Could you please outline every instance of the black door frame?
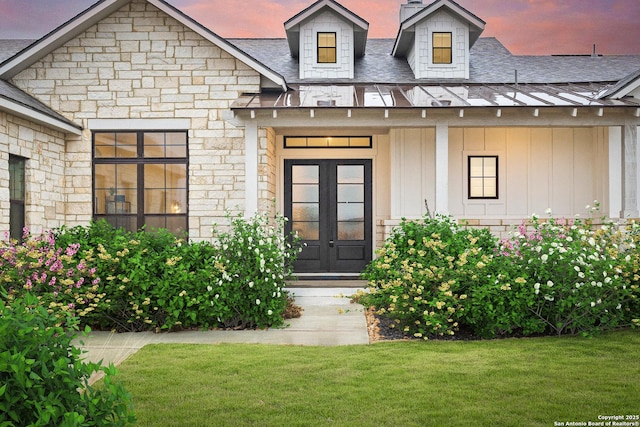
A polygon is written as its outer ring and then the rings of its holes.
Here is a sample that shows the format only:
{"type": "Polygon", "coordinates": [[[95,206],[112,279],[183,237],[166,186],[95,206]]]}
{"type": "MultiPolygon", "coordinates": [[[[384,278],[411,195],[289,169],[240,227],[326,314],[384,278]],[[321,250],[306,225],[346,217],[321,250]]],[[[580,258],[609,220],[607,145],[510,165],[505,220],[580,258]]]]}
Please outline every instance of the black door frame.
{"type": "Polygon", "coordinates": [[[372,159],[286,159],[284,163],[284,182],[285,186],[284,195],[284,208],[285,216],[291,219],[286,226],[286,232],[290,233],[292,229],[292,165],[318,165],[320,169],[319,211],[320,229],[319,241],[303,240],[306,246],[294,265],[294,272],[299,273],[323,273],[332,274],[361,272],[372,257],[373,244],[372,201],[372,159]],[[337,169],[338,165],[361,165],[365,167],[364,192],[364,240],[337,240],[337,169]]]}

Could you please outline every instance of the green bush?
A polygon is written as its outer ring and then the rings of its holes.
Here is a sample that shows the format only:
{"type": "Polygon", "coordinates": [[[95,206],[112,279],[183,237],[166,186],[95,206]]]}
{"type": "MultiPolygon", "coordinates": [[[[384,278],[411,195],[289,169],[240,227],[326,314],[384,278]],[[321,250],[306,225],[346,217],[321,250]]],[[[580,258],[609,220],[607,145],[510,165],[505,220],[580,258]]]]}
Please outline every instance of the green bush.
{"type": "Polygon", "coordinates": [[[468,306],[468,293],[473,287],[482,286],[488,281],[486,273],[496,239],[485,229],[463,231],[450,217],[439,216],[434,219],[426,217],[419,221],[403,220],[383,247],[378,250],[376,259],[368,265],[362,277],[369,281],[368,293],[362,296],[363,304],[376,306],[379,314],[392,318],[398,328],[415,337],[453,335],[459,328],[468,306]]]}
{"type": "Polygon", "coordinates": [[[216,304],[224,310],[220,316],[222,325],[226,327],[254,327],[281,326],[284,321],[282,314],[287,306],[287,294],[284,290],[285,282],[291,275],[294,262],[300,250],[297,240],[286,238],[284,231],[286,219],[280,215],[272,220],[265,214],[257,214],[250,220],[240,217],[230,218],[231,226],[228,231],[216,233],[218,251],[213,260],[219,274],[216,278],[216,282],[207,287],[208,293],[216,293],[210,304],[216,304]]]}
{"type": "Polygon", "coordinates": [[[164,230],[132,233],[121,229],[115,230],[105,222],[94,223],[89,227],[77,227],[56,232],[57,244],[62,246],[75,244],[86,261],[92,265],[101,278],[96,294],[103,295],[91,317],[91,325],[103,329],[115,329],[121,331],[138,331],[151,329],[194,328],[245,328],[279,326],[284,322],[283,313],[287,304],[287,293],[283,290],[286,279],[291,275],[291,266],[299,251],[295,244],[284,237],[284,217],[277,216],[274,220],[259,214],[252,218],[230,217],[228,230],[216,233],[214,242],[187,242],[164,230]]]}
{"type": "Polygon", "coordinates": [[[463,326],[476,336],[485,337],[542,334],[586,334],[639,323],[640,313],[640,255],[636,247],[640,239],[640,227],[633,225],[626,229],[610,222],[594,227],[591,220],[540,220],[536,217],[523,223],[510,239],[499,242],[485,230],[470,231],[460,227],[448,216],[412,221],[403,221],[364,272],[363,277],[369,280],[368,293],[360,296],[364,304],[375,306],[380,314],[392,318],[403,331],[416,337],[452,335],[463,326]]]}
{"type": "Polygon", "coordinates": [[[81,350],[72,344],[72,339],[76,336],[77,320],[70,315],[65,320],[66,327],[60,326],[60,318],[43,307],[37,297],[28,292],[21,297],[0,305],[0,425],[8,427],[16,426],[124,426],[135,422],[132,410],[131,398],[119,383],[114,382],[115,369],[112,365],[107,368],[94,363],[84,363],[81,359],[81,350]],[[99,389],[88,384],[89,376],[98,371],[104,372],[104,382],[99,389]]]}

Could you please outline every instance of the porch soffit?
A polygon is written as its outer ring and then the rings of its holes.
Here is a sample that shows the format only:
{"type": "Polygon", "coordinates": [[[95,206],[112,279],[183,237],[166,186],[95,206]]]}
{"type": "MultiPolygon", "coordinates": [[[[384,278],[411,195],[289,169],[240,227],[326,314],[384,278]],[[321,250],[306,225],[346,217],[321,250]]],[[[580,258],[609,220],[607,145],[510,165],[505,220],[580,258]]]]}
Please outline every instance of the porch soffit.
{"type": "Polygon", "coordinates": [[[349,85],[290,85],[290,90],[286,92],[266,92],[258,94],[244,94],[233,103],[231,110],[289,109],[311,108],[315,109],[330,108],[348,108],[352,109],[369,108],[416,108],[429,109],[433,108],[502,107],[532,107],[536,108],[553,107],[640,107],[640,100],[632,98],[614,99],[600,99],[601,94],[609,88],[611,84],[591,83],[570,84],[428,84],[414,85],[391,84],[349,85]]]}

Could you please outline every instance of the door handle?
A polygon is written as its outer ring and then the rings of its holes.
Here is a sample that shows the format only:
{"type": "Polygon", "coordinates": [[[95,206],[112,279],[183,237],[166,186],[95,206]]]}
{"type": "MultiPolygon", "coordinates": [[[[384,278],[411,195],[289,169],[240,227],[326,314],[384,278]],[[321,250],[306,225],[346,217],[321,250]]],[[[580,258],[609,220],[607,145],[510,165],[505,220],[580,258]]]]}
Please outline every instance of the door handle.
{"type": "Polygon", "coordinates": [[[329,245],[330,247],[334,247],[334,240],[329,240],[329,245]]]}

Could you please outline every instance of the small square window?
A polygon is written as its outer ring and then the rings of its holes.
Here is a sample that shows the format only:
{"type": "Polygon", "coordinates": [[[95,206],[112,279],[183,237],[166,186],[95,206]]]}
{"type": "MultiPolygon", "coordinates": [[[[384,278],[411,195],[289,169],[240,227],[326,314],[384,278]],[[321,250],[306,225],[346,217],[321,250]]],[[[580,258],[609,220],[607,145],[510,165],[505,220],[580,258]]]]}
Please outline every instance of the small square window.
{"type": "Polygon", "coordinates": [[[498,199],[498,156],[468,156],[468,195],[469,199],[498,199]]]}
{"type": "Polygon", "coordinates": [[[318,32],[317,35],[317,63],[337,63],[337,40],[335,32],[318,32]]]}
{"type": "Polygon", "coordinates": [[[433,41],[432,60],[433,64],[452,64],[452,32],[433,32],[433,41]]]}

